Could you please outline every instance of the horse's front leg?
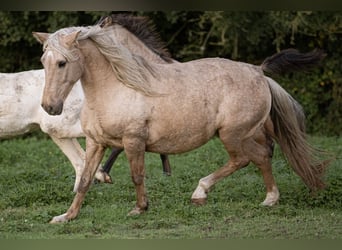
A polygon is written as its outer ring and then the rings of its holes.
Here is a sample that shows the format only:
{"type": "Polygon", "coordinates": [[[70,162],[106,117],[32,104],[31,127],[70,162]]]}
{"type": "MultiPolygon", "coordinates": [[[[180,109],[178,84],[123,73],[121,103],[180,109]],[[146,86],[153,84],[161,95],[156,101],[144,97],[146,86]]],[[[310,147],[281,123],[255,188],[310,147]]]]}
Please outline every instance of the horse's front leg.
{"type": "MultiPolygon", "coordinates": [[[[74,168],[75,172],[75,181],[74,185],[73,192],[76,192],[80,181],[82,172],[84,168],[85,160],[85,153],[83,149],[79,143],[76,138],[59,138],[52,135],[50,135],[50,136],[57,146],[59,147],[69,160],[74,168]]],[[[95,175],[95,179],[96,179],[101,182],[106,183],[112,183],[111,176],[110,178],[109,174],[105,173],[99,168],[95,175]]]]}
{"type": "Polygon", "coordinates": [[[84,151],[77,141],[77,139],[75,138],[59,138],[52,135],[49,135],[52,139],[67,157],[72,164],[74,168],[76,177],[73,190],[75,193],[79,184],[82,172],[84,167],[84,163],[85,155],[84,151]]]}
{"type": "Polygon", "coordinates": [[[148,207],[148,202],[146,194],[144,181],[145,177],[144,157],[145,151],[145,146],[144,142],[138,139],[132,138],[134,139],[128,138],[123,139],[125,152],[130,165],[131,177],[136,189],[137,200],[135,208],[127,215],[135,215],[143,213],[148,207]]]}
{"type": "Polygon", "coordinates": [[[74,219],[79,213],[82,203],[87,192],[91,184],[96,171],[103,157],[105,152],[105,148],[101,145],[97,144],[93,141],[87,137],[86,142],[86,159],[84,171],[82,173],[80,182],[78,187],[77,192],[71,205],[67,212],[61,215],[54,217],[49,223],[56,223],[65,222],[74,219]]]}

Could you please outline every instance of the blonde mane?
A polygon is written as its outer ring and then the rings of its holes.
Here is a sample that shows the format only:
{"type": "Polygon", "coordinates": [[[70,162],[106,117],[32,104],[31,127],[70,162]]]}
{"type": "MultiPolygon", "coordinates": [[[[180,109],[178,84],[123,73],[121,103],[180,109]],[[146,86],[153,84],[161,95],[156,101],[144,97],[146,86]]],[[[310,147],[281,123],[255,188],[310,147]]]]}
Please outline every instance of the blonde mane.
{"type": "Polygon", "coordinates": [[[67,60],[72,61],[78,60],[77,48],[72,49],[68,49],[61,45],[59,41],[59,36],[70,34],[77,31],[80,31],[77,39],[78,41],[87,39],[91,39],[95,45],[108,61],[110,64],[119,81],[128,87],[138,91],[148,96],[160,95],[151,88],[149,81],[150,77],[156,77],[156,72],[151,64],[150,64],[142,57],[132,53],[116,39],[115,30],[116,25],[109,26],[103,28],[99,25],[93,25],[95,26],[79,27],[70,27],[61,29],[51,35],[44,45],[44,50],[48,47],[57,51],[63,55],[67,60]]]}

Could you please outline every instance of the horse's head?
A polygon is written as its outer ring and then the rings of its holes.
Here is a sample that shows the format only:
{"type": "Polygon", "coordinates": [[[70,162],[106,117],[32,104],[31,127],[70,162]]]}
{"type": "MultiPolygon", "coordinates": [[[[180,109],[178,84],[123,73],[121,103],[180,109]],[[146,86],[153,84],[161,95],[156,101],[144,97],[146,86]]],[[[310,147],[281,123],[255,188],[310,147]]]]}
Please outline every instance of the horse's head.
{"type": "Polygon", "coordinates": [[[45,111],[51,115],[61,115],[63,108],[63,104],[71,90],[75,82],[80,79],[83,72],[83,58],[78,48],[77,38],[80,31],[74,31],[66,34],[58,33],[51,34],[47,33],[33,32],[34,37],[41,43],[44,45],[44,52],[41,58],[41,61],[45,70],[45,85],[41,104],[45,111]]]}

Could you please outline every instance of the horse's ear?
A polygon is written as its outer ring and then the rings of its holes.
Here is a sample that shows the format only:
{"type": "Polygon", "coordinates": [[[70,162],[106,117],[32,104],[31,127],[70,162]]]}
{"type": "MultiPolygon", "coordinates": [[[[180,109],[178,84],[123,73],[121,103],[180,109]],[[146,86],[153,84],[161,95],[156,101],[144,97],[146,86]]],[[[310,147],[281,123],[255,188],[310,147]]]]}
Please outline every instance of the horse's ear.
{"type": "Polygon", "coordinates": [[[48,39],[50,35],[49,33],[37,32],[32,32],[33,35],[37,40],[39,42],[42,44],[44,44],[44,42],[48,39]]]}
{"type": "Polygon", "coordinates": [[[65,44],[67,48],[71,48],[73,45],[77,44],[77,38],[80,32],[81,31],[78,31],[74,32],[70,34],[66,35],[61,38],[61,41],[65,44]]]}
{"type": "Polygon", "coordinates": [[[109,26],[112,25],[113,22],[111,17],[109,16],[106,17],[101,20],[100,19],[99,26],[102,28],[104,28],[109,26]]]}

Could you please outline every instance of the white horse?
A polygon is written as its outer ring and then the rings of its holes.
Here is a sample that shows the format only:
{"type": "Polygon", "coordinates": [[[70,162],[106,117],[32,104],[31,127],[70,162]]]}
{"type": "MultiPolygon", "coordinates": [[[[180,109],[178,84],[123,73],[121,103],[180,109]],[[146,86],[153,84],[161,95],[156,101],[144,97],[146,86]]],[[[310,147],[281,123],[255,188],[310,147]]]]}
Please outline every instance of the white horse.
{"type": "MultiPolygon", "coordinates": [[[[67,99],[67,104],[64,109],[64,113],[60,116],[49,116],[41,107],[41,98],[45,82],[45,74],[43,69],[39,70],[33,70],[16,73],[0,73],[0,138],[9,138],[25,134],[40,128],[45,133],[49,135],[71,162],[74,168],[76,176],[74,187],[74,192],[77,188],[84,165],[85,153],[76,138],[85,137],[80,124],[80,112],[83,104],[84,96],[80,83],[75,84],[70,95],[67,99]]],[[[102,182],[110,182],[110,177],[98,169],[98,171],[95,178],[102,182]]]]}

